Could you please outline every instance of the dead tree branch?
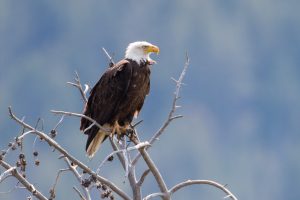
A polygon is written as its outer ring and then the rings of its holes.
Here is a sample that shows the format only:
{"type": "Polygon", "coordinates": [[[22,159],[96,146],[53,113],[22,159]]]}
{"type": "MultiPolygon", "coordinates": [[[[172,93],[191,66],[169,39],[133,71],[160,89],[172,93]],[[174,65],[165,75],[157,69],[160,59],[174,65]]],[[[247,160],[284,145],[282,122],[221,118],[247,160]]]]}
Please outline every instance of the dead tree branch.
{"type": "MultiPolygon", "coordinates": [[[[28,134],[35,134],[34,147],[37,137],[47,142],[49,145],[62,154],[59,158],[63,158],[69,168],[59,170],[56,177],[55,182],[50,191],[51,198],[55,198],[55,189],[61,173],[68,171],[72,172],[82,187],[82,192],[74,186],[72,187],[82,200],[91,200],[90,191],[93,187],[102,188],[104,192],[100,196],[109,198],[112,191],[118,195],[121,199],[128,200],[141,200],[142,196],[141,188],[145,179],[150,172],[154,177],[160,192],[150,194],[142,198],[145,200],[160,196],[164,200],[170,200],[172,195],[182,188],[192,185],[201,184],[210,185],[219,189],[228,194],[225,198],[237,199],[226,187],[216,182],[209,180],[187,180],[176,185],[169,189],[156,165],[148,153],[147,150],[162,134],[173,120],[183,117],[182,115],[175,115],[176,110],[180,107],[177,103],[185,74],[189,64],[189,58],[186,54],[186,62],[178,80],[171,78],[175,81],[176,86],[173,98],[171,109],[164,123],[152,137],[147,141],[141,142],[135,128],[141,121],[132,126],[133,132],[133,136],[127,135],[130,140],[134,143],[133,147],[126,144],[126,139],[121,138],[109,137],[113,150],[98,166],[95,172],[72,155],[58,143],[54,139],[50,137],[41,130],[37,129],[39,121],[35,127],[31,126],[13,114],[11,107],[9,107],[9,114],[12,119],[22,126],[22,134],[16,137],[14,142],[10,143],[9,148],[0,155],[0,165],[7,170],[0,174],[0,183],[8,177],[13,176],[18,179],[21,184],[38,199],[46,200],[47,198],[41,193],[18,172],[17,167],[11,166],[4,161],[5,156],[9,150],[15,148],[19,145],[22,145],[22,141],[28,134]],[[117,155],[125,172],[125,176],[129,181],[132,192],[132,197],[129,196],[122,190],[109,180],[99,175],[99,173],[103,165],[115,155],[117,155]],[[136,178],[136,164],[141,156],[149,168],[143,172],[138,181],[136,178]],[[139,150],[133,159],[131,158],[133,150],[139,150]],[[88,174],[90,178],[86,179],[84,173],[88,174]],[[83,171],[83,174],[79,174],[78,169],[83,171]]],[[[94,126],[110,134],[112,130],[107,130],[93,119],[82,114],[63,111],[51,110],[52,113],[62,115],[60,120],[52,131],[56,133],[55,129],[62,123],[65,116],[73,116],[87,119],[91,122],[90,126],[84,130],[84,132],[94,126]]],[[[71,82],[67,82],[78,89],[85,103],[88,101],[86,94],[89,88],[86,84],[84,90],[78,74],[76,71],[75,83],[71,82]]],[[[102,49],[108,57],[112,65],[114,65],[114,61],[104,48],[102,49]]],[[[36,151],[34,155],[38,156],[36,151]]]]}
{"type": "Polygon", "coordinates": [[[233,200],[237,200],[237,199],[234,194],[222,185],[214,181],[208,180],[188,180],[183,182],[182,182],[176,185],[169,190],[169,194],[171,195],[175,193],[177,191],[183,188],[188,186],[197,184],[198,185],[202,184],[206,185],[210,185],[220,189],[226,193],[227,194],[226,198],[231,198],[233,200]]]}
{"type": "Polygon", "coordinates": [[[32,184],[25,178],[19,173],[15,167],[13,167],[3,160],[0,160],[0,165],[5,168],[5,169],[10,171],[11,175],[15,177],[29,192],[38,199],[41,200],[48,200],[40,191],[35,188],[33,184],[32,184]]]}
{"type": "Polygon", "coordinates": [[[33,127],[22,121],[18,118],[12,113],[11,107],[9,107],[9,113],[12,118],[18,123],[25,128],[30,129],[28,130],[33,130],[35,134],[46,141],[49,145],[53,147],[66,157],[71,161],[93,177],[100,182],[106,185],[117,194],[121,197],[126,200],[130,200],[130,197],[110,181],[100,176],[95,172],[93,171],[87,166],[73,156],[69,153],[54,140],[51,138],[46,134],[38,130],[35,130],[34,127],[33,127]]]}
{"type": "Polygon", "coordinates": [[[166,200],[170,199],[168,192],[168,190],[163,178],[156,166],[145,149],[140,149],[140,151],[139,151],[141,154],[146,163],[153,175],[156,180],[157,183],[161,191],[164,195],[162,196],[164,200],[166,200]]]}
{"type": "MultiPolygon", "coordinates": [[[[0,192],[0,195],[7,194],[13,192],[14,190],[21,189],[25,189],[27,188],[23,186],[19,186],[19,183],[21,182],[17,182],[17,183],[14,187],[9,190],[4,192],[0,192]]],[[[10,177],[15,177],[11,175],[10,175],[10,177]]]]}
{"type": "MultiPolygon", "coordinates": [[[[221,190],[227,194],[227,196],[223,198],[230,198],[233,200],[237,200],[237,199],[234,194],[222,185],[216,182],[209,180],[188,180],[178,184],[173,187],[167,192],[169,196],[170,196],[179,190],[185,187],[192,185],[202,185],[200,184],[206,185],[210,185],[220,189],[221,190]]],[[[154,193],[150,194],[142,199],[144,200],[148,200],[152,198],[160,196],[163,197],[166,195],[163,193],[154,193]]]]}

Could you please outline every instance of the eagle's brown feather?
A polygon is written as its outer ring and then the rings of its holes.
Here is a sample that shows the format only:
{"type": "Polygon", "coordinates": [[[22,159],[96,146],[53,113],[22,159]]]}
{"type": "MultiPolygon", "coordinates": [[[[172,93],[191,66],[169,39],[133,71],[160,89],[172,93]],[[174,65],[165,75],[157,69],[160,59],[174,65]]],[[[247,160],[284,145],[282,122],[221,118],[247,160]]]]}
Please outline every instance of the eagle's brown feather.
{"type": "MultiPolygon", "coordinates": [[[[88,116],[97,121],[101,125],[107,124],[113,128],[116,123],[121,126],[125,126],[131,123],[135,113],[140,111],[143,105],[146,96],[149,92],[150,88],[150,67],[148,61],[140,64],[130,59],[124,59],[112,67],[107,69],[98,82],[91,91],[90,96],[84,110],[84,115],[88,116]]],[[[86,145],[86,150],[88,150],[90,144],[97,144],[91,141],[95,138],[101,138],[103,142],[107,138],[107,134],[104,138],[95,136],[100,133],[104,134],[106,133],[100,131],[95,125],[84,133],[88,135],[88,139],[86,145]]],[[[91,125],[90,121],[84,118],[81,118],[80,130],[84,130],[91,125]]],[[[87,153],[90,155],[96,152],[87,153]]]]}

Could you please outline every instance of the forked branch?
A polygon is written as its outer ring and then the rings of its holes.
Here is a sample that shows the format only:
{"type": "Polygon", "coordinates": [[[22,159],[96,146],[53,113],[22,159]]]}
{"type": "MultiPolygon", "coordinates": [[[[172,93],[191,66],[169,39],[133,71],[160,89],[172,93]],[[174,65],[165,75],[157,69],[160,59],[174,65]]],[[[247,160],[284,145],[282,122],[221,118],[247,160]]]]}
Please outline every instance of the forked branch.
{"type": "Polygon", "coordinates": [[[15,167],[13,167],[3,160],[0,160],[0,165],[7,170],[9,170],[12,176],[13,176],[17,179],[29,192],[38,199],[41,200],[48,200],[40,191],[35,188],[33,184],[32,184],[25,178],[21,175],[15,167]]]}
{"type": "Polygon", "coordinates": [[[87,84],[83,85],[85,86],[84,90],[83,88],[78,74],[76,70],[75,72],[75,77],[76,75],[75,79],[74,77],[75,83],[71,82],[66,82],[69,84],[79,89],[79,91],[82,97],[84,102],[86,103],[88,100],[86,96],[87,91],[89,90],[89,86],[87,84]]]}

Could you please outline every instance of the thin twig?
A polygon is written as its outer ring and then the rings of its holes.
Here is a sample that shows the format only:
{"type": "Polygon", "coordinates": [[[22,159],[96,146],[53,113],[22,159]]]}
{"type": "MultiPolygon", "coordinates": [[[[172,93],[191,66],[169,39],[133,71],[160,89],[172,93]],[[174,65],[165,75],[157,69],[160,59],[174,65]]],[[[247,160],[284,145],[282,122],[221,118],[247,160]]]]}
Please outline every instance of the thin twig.
{"type": "MultiPolygon", "coordinates": [[[[11,149],[16,148],[19,144],[17,143],[21,142],[21,145],[22,148],[22,139],[26,136],[31,133],[33,133],[35,132],[31,130],[26,132],[22,131],[24,132],[19,136],[15,137],[14,142],[10,142],[9,148],[5,150],[3,150],[1,151],[2,157],[3,160],[8,154],[11,149]]],[[[24,126],[23,129],[24,130],[25,130],[24,126]]]]}
{"type": "MultiPolygon", "coordinates": [[[[19,141],[21,153],[23,150],[23,139],[21,139],[19,141]]],[[[24,126],[23,128],[22,126],[22,131],[21,135],[24,134],[25,130],[24,126]]],[[[22,119],[23,122],[25,120],[25,116],[23,116],[22,119]]]]}
{"type": "MultiPolygon", "coordinates": [[[[38,126],[41,120],[41,129],[43,132],[44,128],[44,120],[43,119],[39,117],[36,124],[35,129],[38,129],[38,126]]],[[[24,121],[24,120],[23,119],[23,121],[24,121]]]]}
{"type": "Polygon", "coordinates": [[[121,153],[124,152],[129,152],[133,150],[139,150],[141,148],[146,148],[144,147],[151,145],[147,142],[142,142],[144,143],[140,143],[132,147],[130,147],[126,149],[122,149],[114,151],[108,155],[106,157],[101,163],[98,168],[97,167],[96,173],[100,173],[99,172],[101,168],[109,159],[111,157],[115,154],[121,153]]]}
{"type": "Polygon", "coordinates": [[[52,113],[57,114],[65,115],[70,116],[74,116],[84,118],[90,121],[96,126],[100,129],[108,133],[112,132],[110,131],[112,130],[109,130],[100,125],[98,122],[87,116],[79,113],[69,112],[64,111],[50,110],[52,113]]]}
{"type": "Polygon", "coordinates": [[[139,186],[143,186],[142,185],[147,175],[149,174],[150,170],[151,169],[148,169],[144,171],[141,177],[137,183],[139,186]]]}
{"type": "Polygon", "coordinates": [[[85,89],[83,89],[80,79],[80,78],[76,70],[75,73],[76,77],[74,78],[75,82],[76,83],[71,82],[67,82],[67,84],[69,84],[79,89],[79,90],[84,102],[86,103],[88,100],[86,96],[87,90],[88,92],[89,87],[86,83],[85,85],[85,89]]]}
{"type": "Polygon", "coordinates": [[[38,138],[38,136],[35,136],[35,137],[32,147],[33,152],[37,151],[36,150],[35,146],[36,144],[36,142],[38,138]]]}
{"type": "Polygon", "coordinates": [[[81,193],[74,185],[73,188],[74,189],[81,199],[82,200],[86,200],[86,199],[83,195],[82,193],[81,195],[81,193]]]}
{"type": "Polygon", "coordinates": [[[59,121],[55,126],[53,129],[54,130],[56,130],[59,125],[63,122],[65,115],[62,115],[60,120],[59,121]]]}
{"type": "MultiPolygon", "coordinates": [[[[0,195],[7,194],[12,192],[17,189],[26,189],[26,187],[23,187],[19,186],[19,183],[21,182],[17,182],[17,183],[14,187],[9,190],[4,192],[0,192],[0,195]]],[[[13,177],[12,174],[11,176],[13,177]]]]}
{"type": "Polygon", "coordinates": [[[112,65],[115,65],[115,61],[114,63],[113,59],[108,53],[104,47],[102,47],[102,49],[106,55],[109,59],[110,63],[112,63],[112,65]]]}
{"type": "Polygon", "coordinates": [[[143,122],[143,120],[141,120],[137,122],[133,125],[132,124],[132,128],[134,128],[143,122]]]}
{"type": "Polygon", "coordinates": [[[56,177],[55,181],[51,189],[50,188],[51,197],[55,198],[56,194],[55,196],[55,189],[58,182],[60,176],[63,172],[70,171],[70,169],[68,168],[64,169],[59,169],[59,170],[56,177]]]}
{"type": "Polygon", "coordinates": [[[83,130],[83,134],[84,133],[90,129],[95,125],[94,121],[93,123],[88,126],[88,127],[83,130]]]}
{"type": "Polygon", "coordinates": [[[33,130],[29,130],[31,131],[28,131],[24,133],[20,136],[17,137],[16,140],[21,140],[26,136],[31,133],[32,133],[36,132],[33,130]]]}

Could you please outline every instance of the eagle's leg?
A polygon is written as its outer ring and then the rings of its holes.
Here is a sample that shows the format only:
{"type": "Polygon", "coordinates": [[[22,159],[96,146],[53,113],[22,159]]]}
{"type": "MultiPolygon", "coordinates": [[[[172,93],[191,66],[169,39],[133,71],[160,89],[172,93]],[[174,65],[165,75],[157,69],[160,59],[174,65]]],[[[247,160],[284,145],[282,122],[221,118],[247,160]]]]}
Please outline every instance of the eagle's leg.
{"type": "Polygon", "coordinates": [[[116,122],[113,126],[111,133],[111,137],[113,137],[116,132],[116,122]]]}
{"type": "Polygon", "coordinates": [[[134,129],[129,122],[124,123],[121,125],[116,121],[113,128],[113,132],[111,133],[115,133],[117,136],[118,141],[119,141],[125,137],[123,136],[127,136],[131,142],[135,143],[133,144],[137,144],[139,143],[134,129]]]}
{"type": "Polygon", "coordinates": [[[130,140],[131,141],[135,144],[138,144],[139,143],[138,138],[134,129],[131,125],[127,128],[126,133],[126,135],[130,140]]]}
{"type": "Polygon", "coordinates": [[[120,129],[121,135],[122,137],[126,135],[127,135],[127,131],[130,125],[129,123],[124,123],[121,127],[120,125],[120,129]]]}
{"type": "Polygon", "coordinates": [[[123,140],[124,135],[126,135],[125,132],[126,128],[125,126],[121,126],[118,122],[117,120],[114,125],[112,133],[117,135],[118,143],[122,138],[123,140]]]}
{"type": "Polygon", "coordinates": [[[119,121],[115,121],[115,125],[114,123],[112,134],[114,135],[115,133],[117,136],[118,142],[121,138],[121,133],[120,126],[118,122],[119,121]]]}

